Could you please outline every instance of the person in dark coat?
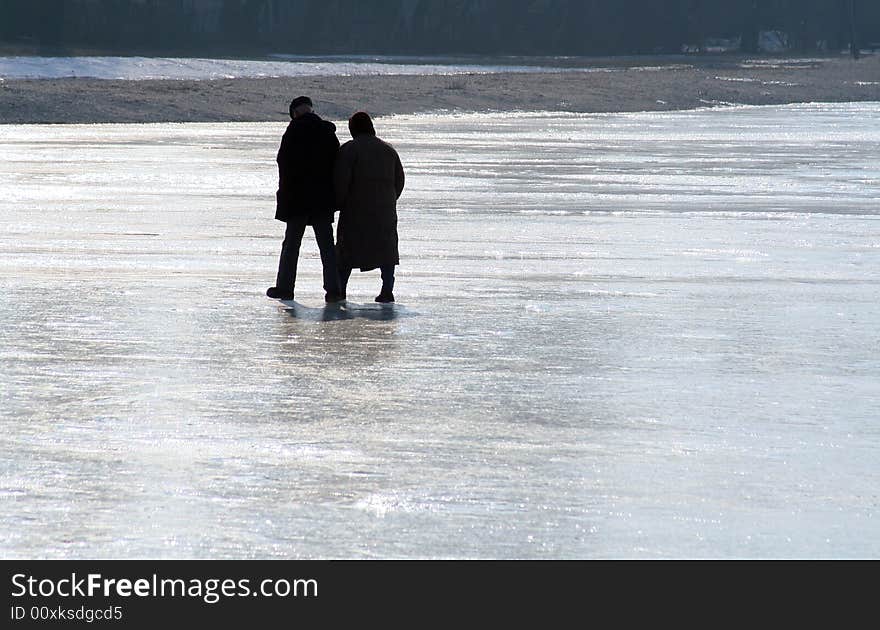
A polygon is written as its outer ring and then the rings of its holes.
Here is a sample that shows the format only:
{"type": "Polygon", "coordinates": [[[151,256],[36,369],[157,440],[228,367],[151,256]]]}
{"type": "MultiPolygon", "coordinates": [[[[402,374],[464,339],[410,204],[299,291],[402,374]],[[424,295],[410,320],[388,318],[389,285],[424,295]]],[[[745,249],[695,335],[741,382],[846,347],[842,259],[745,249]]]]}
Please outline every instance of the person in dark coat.
{"type": "Polygon", "coordinates": [[[396,203],[404,188],[404,172],[398,153],[391,145],[377,138],[372,120],[366,112],[358,112],[349,119],[349,129],[353,139],[345,143],[340,149],[334,169],[334,185],[337,207],[340,213],[337,234],[337,253],[341,286],[343,298],[352,269],[359,268],[362,272],[380,268],[383,287],[375,300],[381,303],[394,302],[393,294],[395,267],[399,262],[396,203]]]}
{"type": "Polygon", "coordinates": [[[266,292],[269,297],[288,300],[294,299],[294,290],[300,246],[307,225],[312,225],[321,256],[325,299],[328,303],[340,301],[342,291],[340,287],[332,226],[334,213],[333,168],[339,146],[334,123],[322,120],[312,109],[313,105],[310,97],[300,96],[292,101],[290,107],[291,121],[283,137],[277,156],[279,183],[275,219],[287,223],[279,264],[276,284],[266,292]]]}

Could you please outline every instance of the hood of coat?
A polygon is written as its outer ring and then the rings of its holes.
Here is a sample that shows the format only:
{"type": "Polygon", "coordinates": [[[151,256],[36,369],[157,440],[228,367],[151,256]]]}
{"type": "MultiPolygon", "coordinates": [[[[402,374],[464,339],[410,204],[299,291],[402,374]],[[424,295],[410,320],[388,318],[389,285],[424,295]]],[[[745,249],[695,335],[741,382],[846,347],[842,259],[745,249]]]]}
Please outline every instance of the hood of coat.
{"type": "Polygon", "coordinates": [[[289,123],[290,128],[304,129],[311,128],[323,127],[325,131],[336,132],[336,125],[329,121],[324,120],[315,113],[311,112],[298,117],[289,123]]]}

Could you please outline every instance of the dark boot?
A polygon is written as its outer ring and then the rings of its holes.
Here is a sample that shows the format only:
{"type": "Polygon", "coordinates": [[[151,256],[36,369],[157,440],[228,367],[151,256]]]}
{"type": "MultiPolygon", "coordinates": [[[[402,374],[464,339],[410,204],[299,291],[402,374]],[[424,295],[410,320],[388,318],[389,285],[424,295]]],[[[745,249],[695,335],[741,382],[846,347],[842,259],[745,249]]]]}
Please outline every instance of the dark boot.
{"type": "Polygon", "coordinates": [[[266,293],[268,297],[275,299],[290,301],[294,300],[294,295],[293,291],[285,291],[273,286],[268,289],[266,293]]]}
{"type": "Polygon", "coordinates": [[[392,292],[394,287],[395,279],[394,277],[395,265],[389,265],[380,267],[382,281],[382,285],[380,293],[375,299],[376,302],[383,303],[393,303],[395,300],[392,292]]]}

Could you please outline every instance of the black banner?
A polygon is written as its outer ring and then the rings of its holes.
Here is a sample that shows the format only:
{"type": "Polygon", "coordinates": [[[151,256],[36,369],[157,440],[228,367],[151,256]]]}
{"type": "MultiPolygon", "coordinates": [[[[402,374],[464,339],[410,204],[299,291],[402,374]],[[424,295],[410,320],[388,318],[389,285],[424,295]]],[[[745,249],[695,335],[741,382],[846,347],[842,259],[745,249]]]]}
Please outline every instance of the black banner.
{"type": "Polygon", "coordinates": [[[845,563],[779,562],[469,561],[3,561],[4,601],[2,628],[73,627],[135,628],[219,627],[248,628],[334,627],[351,623],[405,627],[472,625],[477,619],[544,628],[590,625],[605,619],[617,624],[702,619],[713,626],[722,619],[755,622],[781,618],[788,622],[807,613],[810,621],[824,620],[839,623],[859,611],[858,603],[867,603],[868,583],[846,580],[856,567],[845,563]]]}
{"type": "Polygon", "coordinates": [[[537,605],[552,606],[548,616],[581,599],[578,563],[423,561],[124,561],[4,561],[5,622],[0,627],[20,628],[67,624],[122,628],[167,626],[193,622],[228,627],[291,627],[305,623],[326,627],[329,622],[378,622],[410,615],[416,627],[440,618],[450,619],[476,609],[506,613],[537,605]]]}

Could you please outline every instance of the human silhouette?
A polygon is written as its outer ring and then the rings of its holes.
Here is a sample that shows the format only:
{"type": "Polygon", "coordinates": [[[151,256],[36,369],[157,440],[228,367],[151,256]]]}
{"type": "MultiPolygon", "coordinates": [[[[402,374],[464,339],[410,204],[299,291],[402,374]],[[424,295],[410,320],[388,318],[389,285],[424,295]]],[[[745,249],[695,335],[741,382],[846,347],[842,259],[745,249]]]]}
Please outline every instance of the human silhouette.
{"type": "Polygon", "coordinates": [[[275,219],[287,223],[279,262],[276,284],[267,291],[268,297],[293,301],[300,246],[306,226],[311,224],[319,248],[323,269],[323,281],[326,303],[339,302],[343,291],[340,286],[333,236],[334,197],[333,192],[333,166],[339,147],[335,125],[314,113],[312,100],[305,95],[294,99],[290,105],[291,122],[283,136],[277,156],[279,183],[275,219]]]}
{"type": "Polygon", "coordinates": [[[337,234],[337,251],[341,292],[345,297],[347,284],[353,269],[358,267],[362,272],[380,268],[382,281],[381,291],[374,301],[382,303],[394,302],[395,265],[399,265],[397,201],[403,191],[405,178],[399,155],[393,147],[377,137],[372,119],[366,112],[357,112],[350,119],[348,124],[352,139],[344,144],[339,151],[334,169],[334,186],[336,197],[336,206],[340,213],[337,234]]]}

